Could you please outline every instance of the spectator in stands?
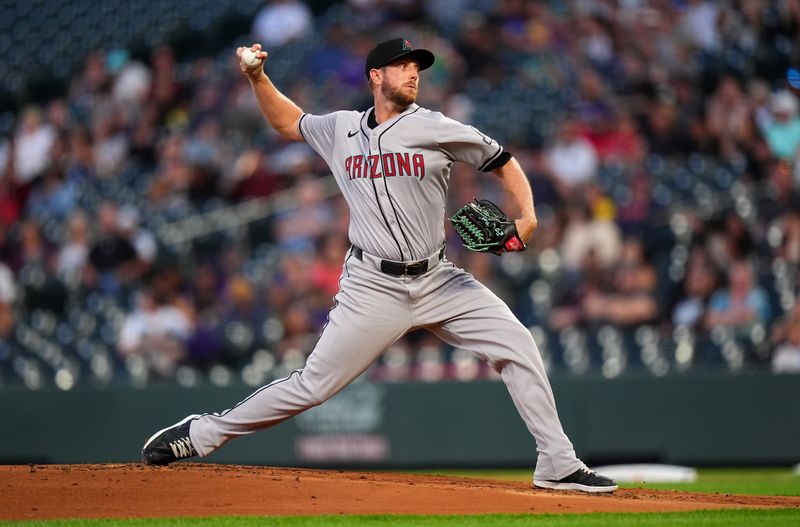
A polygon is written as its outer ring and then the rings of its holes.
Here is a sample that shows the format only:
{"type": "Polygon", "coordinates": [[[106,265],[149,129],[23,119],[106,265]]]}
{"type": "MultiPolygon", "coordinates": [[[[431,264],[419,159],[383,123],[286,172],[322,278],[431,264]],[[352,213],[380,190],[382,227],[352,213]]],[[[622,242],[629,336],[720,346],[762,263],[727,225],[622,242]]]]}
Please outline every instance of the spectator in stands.
{"type": "Polygon", "coordinates": [[[620,204],[617,213],[617,222],[624,235],[643,236],[649,229],[653,214],[658,208],[653,199],[650,177],[642,171],[638,171],[634,176],[630,184],[630,199],[625,203],[620,204]]]}
{"type": "Polygon", "coordinates": [[[231,176],[224,182],[232,199],[239,201],[255,198],[263,198],[271,195],[285,187],[287,183],[270,167],[270,158],[262,151],[258,149],[248,149],[241,153],[234,165],[231,176]]]}
{"type": "Polygon", "coordinates": [[[573,193],[576,188],[595,179],[598,166],[598,158],[595,150],[591,143],[579,133],[579,125],[575,120],[570,118],[561,123],[555,142],[546,149],[546,155],[547,165],[561,194],[566,197],[573,193]]]}
{"type": "Polygon", "coordinates": [[[138,291],[135,310],[126,316],[121,327],[117,344],[117,352],[125,360],[135,357],[145,360],[150,370],[162,377],[169,378],[173,375],[176,368],[186,357],[184,342],[190,335],[191,327],[190,321],[183,311],[162,298],[158,298],[151,290],[145,288],[138,291]]]}
{"type": "Polygon", "coordinates": [[[316,239],[323,235],[335,218],[333,208],[322,196],[322,190],[318,181],[310,178],[304,178],[296,183],[298,204],[296,208],[279,216],[276,220],[276,238],[282,247],[293,250],[309,250],[313,248],[316,239]]]}
{"type": "Polygon", "coordinates": [[[698,224],[697,227],[701,230],[708,253],[714,265],[718,268],[727,271],[733,261],[745,258],[756,248],[751,236],[742,220],[735,211],[729,211],[719,217],[698,224]]]}
{"type": "Polygon", "coordinates": [[[140,111],[151,89],[152,73],[148,67],[136,60],[131,60],[129,52],[123,49],[113,50],[113,56],[118,60],[116,77],[113,82],[111,90],[114,100],[124,106],[140,111]]]}
{"type": "Polygon", "coordinates": [[[714,52],[720,48],[721,42],[718,28],[723,9],[718,3],[706,0],[689,0],[681,17],[681,27],[684,38],[700,50],[710,53],[714,52]]]}
{"type": "Polygon", "coordinates": [[[216,312],[218,303],[226,287],[225,281],[212,262],[206,261],[195,267],[192,273],[193,279],[188,282],[189,289],[188,293],[193,311],[198,318],[215,322],[218,317],[216,312]]]}
{"type": "Polygon", "coordinates": [[[788,160],[781,158],[771,160],[768,169],[768,179],[769,187],[772,191],[762,202],[759,211],[760,216],[767,221],[771,222],[776,220],[788,212],[793,210],[800,209],[800,185],[796,184],[792,172],[792,168],[788,160]]]}
{"type": "Polygon", "coordinates": [[[565,273],[561,280],[556,285],[556,291],[554,295],[554,306],[547,321],[548,326],[551,330],[558,331],[570,326],[587,324],[584,307],[584,300],[591,295],[595,295],[607,289],[613,272],[599,263],[596,253],[590,252],[582,262],[580,272],[565,273]]]}
{"type": "Polygon", "coordinates": [[[706,107],[706,118],[708,129],[713,136],[721,141],[733,141],[737,143],[743,143],[751,139],[752,133],[751,106],[742,91],[738,81],[735,77],[729,75],[722,78],[715,92],[709,100],[706,107]]]}
{"type": "Polygon", "coordinates": [[[157,147],[159,130],[157,125],[158,115],[158,111],[155,105],[149,104],[142,112],[131,133],[130,144],[129,148],[130,160],[135,167],[146,173],[152,171],[157,162],[157,147]]]}
{"type": "Polygon", "coordinates": [[[65,219],[76,206],[80,195],[80,189],[76,182],[65,180],[66,171],[68,164],[67,142],[65,137],[57,134],[51,147],[50,158],[48,165],[41,175],[32,186],[26,202],[26,208],[31,216],[43,219],[49,217],[61,220],[65,219]]]}
{"type": "Polygon", "coordinates": [[[718,277],[713,263],[703,249],[699,247],[693,250],[690,256],[684,280],[681,287],[680,296],[672,311],[672,323],[676,326],[683,326],[693,329],[701,329],[702,324],[710,298],[717,287],[718,277]]]}
{"type": "Polygon", "coordinates": [[[76,279],[80,281],[82,271],[87,263],[90,249],[89,230],[88,218],[81,209],[72,213],[68,221],[65,240],[58,251],[57,260],[57,265],[58,273],[66,282],[74,282],[76,279]]]}
{"type": "Polygon", "coordinates": [[[17,187],[17,192],[23,195],[22,202],[29,191],[34,180],[43,174],[49,163],[51,149],[57,136],[51,125],[44,122],[41,110],[38,106],[29,106],[22,113],[19,127],[14,140],[14,166],[12,183],[17,187]]]}
{"type": "Polygon", "coordinates": [[[92,110],[108,91],[110,87],[110,78],[105,66],[105,57],[101,51],[93,51],[86,58],[82,72],[73,78],[70,85],[68,98],[83,115],[91,115],[92,110]]]}
{"type": "Polygon", "coordinates": [[[227,280],[226,288],[221,299],[219,327],[226,343],[226,352],[233,357],[242,357],[253,351],[259,346],[263,346],[262,327],[268,313],[262,299],[257,294],[250,280],[241,275],[234,275],[227,280]]]}
{"type": "Polygon", "coordinates": [[[69,140],[70,158],[67,165],[65,179],[68,184],[73,185],[90,184],[96,176],[94,157],[90,134],[83,128],[78,127],[69,132],[69,140]]]}
{"type": "Polygon", "coordinates": [[[223,304],[222,320],[224,324],[234,321],[242,322],[249,326],[253,329],[257,329],[266,318],[265,306],[262,304],[261,299],[257,296],[252,283],[245,277],[241,275],[237,275],[229,278],[222,298],[223,304]]]}
{"type": "Polygon", "coordinates": [[[771,96],[769,84],[763,79],[756,78],[749,81],[747,86],[748,94],[748,103],[750,104],[754,122],[758,131],[764,135],[774,119],[769,107],[770,97],[771,96]]]}
{"type": "Polygon", "coordinates": [[[0,261],[2,261],[11,268],[13,273],[14,270],[12,266],[13,259],[16,256],[17,252],[13,242],[11,232],[10,233],[11,227],[0,221],[0,261]]]}
{"type": "Polygon", "coordinates": [[[597,119],[592,129],[588,134],[588,138],[595,148],[601,162],[617,162],[635,164],[641,163],[645,153],[644,143],[639,133],[635,122],[631,115],[620,110],[615,110],[611,114],[597,119]]]}
{"type": "Polygon", "coordinates": [[[339,280],[346,251],[350,248],[345,239],[336,234],[330,234],[323,237],[318,243],[318,248],[315,254],[311,272],[314,286],[332,298],[339,291],[339,280]]]}
{"type": "Polygon", "coordinates": [[[222,276],[211,262],[204,262],[195,268],[192,274],[192,280],[187,281],[188,291],[188,302],[185,312],[191,313],[193,330],[186,342],[186,347],[188,355],[187,360],[192,364],[204,369],[216,362],[225,360],[225,343],[223,337],[224,327],[220,320],[220,313],[226,297],[227,285],[222,276]]]}
{"type": "Polygon", "coordinates": [[[156,259],[158,252],[158,246],[154,235],[146,228],[142,226],[140,222],[139,213],[135,207],[128,205],[119,208],[117,215],[117,223],[119,231],[123,238],[129,241],[132,246],[141,265],[140,274],[146,271],[153,263],[156,259]]]}
{"type": "MultiPolygon", "coordinates": [[[[604,78],[591,68],[585,67],[578,72],[578,99],[573,105],[573,117],[583,125],[582,135],[591,141],[593,132],[601,130],[613,121],[613,110],[607,83],[604,78]]],[[[592,141],[594,147],[597,154],[597,144],[592,141]]]]}
{"type": "Polygon", "coordinates": [[[769,321],[770,309],[766,293],[755,282],[753,266],[747,260],[738,260],[731,265],[728,274],[728,283],[726,288],[717,290],[712,296],[704,322],[705,328],[709,330],[719,326],[731,328],[737,332],[746,334],[755,323],[765,324],[769,321]]]}
{"type": "Polygon", "coordinates": [[[264,5],[256,15],[253,23],[252,34],[255,41],[262,42],[266,49],[284,45],[289,42],[304,37],[313,27],[313,20],[311,11],[306,4],[298,0],[271,0],[264,5]]]}
{"type": "Polygon", "coordinates": [[[311,273],[311,261],[304,253],[295,251],[283,254],[277,270],[270,279],[269,286],[266,290],[269,307],[275,312],[282,312],[288,309],[289,304],[296,300],[309,297],[314,286],[311,273]]]}
{"type": "Polygon", "coordinates": [[[607,268],[616,262],[622,248],[622,239],[619,227],[607,216],[593,217],[588,205],[583,199],[575,197],[567,205],[566,223],[560,250],[565,267],[569,270],[576,271],[580,269],[587,256],[591,253],[600,267],[607,268]]]}
{"type": "Polygon", "coordinates": [[[221,128],[216,119],[210,118],[205,118],[196,124],[196,128],[193,132],[187,139],[183,149],[183,156],[189,164],[195,166],[212,168],[217,169],[223,157],[222,150],[221,128]]]}
{"type": "Polygon", "coordinates": [[[690,153],[694,147],[691,136],[685,131],[679,118],[679,112],[675,105],[669,102],[660,102],[648,105],[644,130],[648,143],[648,147],[651,152],[667,156],[690,153]]]}
{"type": "Polygon", "coordinates": [[[609,29],[602,16],[598,13],[593,16],[589,16],[583,17],[580,21],[581,30],[580,35],[580,49],[583,55],[596,67],[601,70],[605,70],[610,67],[615,58],[613,39],[609,33],[609,29]]]}
{"type": "Polygon", "coordinates": [[[796,302],[794,307],[781,325],[784,335],[773,353],[771,363],[773,372],[778,373],[800,373],[800,302],[796,302]]]}
{"type": "Polygon", "coordinates": [[[40,227],[36,221],[29,219],[20,226],[17,250],[17,266],[16,271],[19,278],[19,284],[24,292],[24,305],[30,311],[38,309],[51,311],[57,315],[64,314],[67,298],[67,292],[64,285],[56,275],[55,248],[44,236],[40,227]]]}
{"type": "Polygon", "coordinates": [[[99,112],[95,117],[92,133],[93,137],[93,153],[94,165],[97,175],[103,178],[115,177],[123,166],[128,156],[128,138],[118,127],[118,116],[116,108],[109,108],[104,112],[99,112]]]}
{"type": "Polygon", "coordinates": [[[312,315],[308,306],[301,300],[291,303],[283,314],[282,319],[284,335],[276,349],[276,354],[280,357],[284,356],[292,352],[300,352],[303,356],[307,356],[312,350],[317,339],[319,328],[314,326],[312,319],[312,315]]]}
{"type": "Polygon", "coordinates": [[[798,200],[794,207],[786,211],[773,225],[778,228],[782,238],[775,255],[792,265],[796,266],[800,265],[800,200],[798,200]]]}
{"type": "Polygon", "coordinates": [[[137,256],[135,248],[120,228],[118,220],[118,210],[115,204],[107,201],[101,204],[98,213],[98,237],[89,253],[89,263],[84,274],[86,284],[91,288],[96,288],[105,294],[118,295],[122,293],[122,288],[134,279],[140,276],[144,268],[137,256]]]}
{"type": "Polygon", "coordinates": [[[54,247],[46,239],[43,235],[41,228],[37,221],[33,219],[28,219],[18,224],[17,241],[15,249],[8,262],[15,273],[21,273],[26,267],[39,269],[45,273],[54,251],[54,247]]]}
{"type": "Polygon", "coordinates": [[[767,127],[765,135],[771,150],[775,156],[787,159],[793,162],[798,159],[798,149],[800,149],[800,118],[798,114],[798,104],[797,99],[790,91],[779,91],[772,96],[770,107],[775,120],[767,127]]]}
{"type": "Polygon", "coordinates": [[[0,225],[7,228],[16,222],[19,218],[22,211],[21,204],[17,198],[13,181],[13,169],[9,166],[13,164],[12,146],[6,142],[6,149],[0,142],[0,225]],[[4,154],[8,156],[4,162],[3,158],[4,154]]]}
{"type": "Polygon", "coordinates": [[[153,179],[148,192],[148,198],[151,204],[156,210],[169,216],[179,216],[189,205],[187,192],[189,187],[192,175],[192,169],[186,162],[183,154],[185,142],[185,136],[180,133],[174,133],[162,139],[159,144],[157,157],[158,161],[153,179]]]}
{"type": "Polygon", "coordinates": [[[0,260],[0,341],[5,340],[10,334],[14,326],[14,303],[16,299],[16,289],[14,277],[10,269],[0,260]]]}
{"type": "Polygon", "coordinates": [[[655,296],[657,276],[651,264],[646,261],[641,241],[630,237],[624,244],[620,260],[614,266],[612,287],[604,290],[591,291],[584,297],[582,306],[585,319],[590,322],[607,322],[623,326],[632,326],[653,322],[659,314],[659,309],[655,296]]]}
{"type": "Polygon", "coordinates": [[[9,174],[13,172],[13,157],[12,153],[14,149],[12,143],[6,136],[6,134],[2,134],[0,137],[0,182],[9,174]]]}
{"type": "Polygon", "coordinates": [[[153,76],[149,101],[155,105],[165,125],[173,129],[182,126],[186,117],[185,111],[178,109],[183,103],[184,87],[178,78],[175,55],[171,47],[163,45],[154,49],[151,57],[153,76]]]}

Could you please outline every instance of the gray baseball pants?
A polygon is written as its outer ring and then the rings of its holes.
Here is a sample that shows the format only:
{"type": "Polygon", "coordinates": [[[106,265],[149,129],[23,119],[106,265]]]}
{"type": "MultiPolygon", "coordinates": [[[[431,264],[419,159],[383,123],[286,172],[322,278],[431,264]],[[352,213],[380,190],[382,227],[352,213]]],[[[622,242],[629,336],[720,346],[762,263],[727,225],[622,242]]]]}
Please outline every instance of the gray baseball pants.
{"type": "Polygon", "coordinates": [[[345,261],[334,308],[330,312],[328,321],[304,368],[262,387],[234,407],[221,413],[206,414],[191,423],[190,438],[200,456],[207,456],[231,439],[273,426],[329,399],[361,374],[394,342],[413,328],[424,327],[452,346],[472,351],[499,372],[519,413],[536,441],[538,454],[536,473],[538,479],[560,479],[585,465],[577,459],[572,445],[562,429],[551,388],[537,347],[530,333],[500,299],[468,273],[445,259],[438,263],[438,254],[431,258],[434,268],[417,277],[387,275],[379,270],[379,260],[365,253],[360,261],[350,251],[345,261]]]}

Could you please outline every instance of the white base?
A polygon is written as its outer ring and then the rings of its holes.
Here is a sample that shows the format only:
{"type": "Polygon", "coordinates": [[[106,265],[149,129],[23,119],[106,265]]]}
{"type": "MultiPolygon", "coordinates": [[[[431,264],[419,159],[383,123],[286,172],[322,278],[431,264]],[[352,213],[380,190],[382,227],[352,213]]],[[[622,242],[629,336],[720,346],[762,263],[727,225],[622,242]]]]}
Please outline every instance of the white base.
{"type": "Polygon", "coordinates": [[[618,482],[633,483],[685,483],[697,481],[697,471],[695,468],[671,465],[657,464],[628,464],[626,465],[611,465],[607,466],[593,467],[592,470],[598,473],[611,478],[618,482]]]}

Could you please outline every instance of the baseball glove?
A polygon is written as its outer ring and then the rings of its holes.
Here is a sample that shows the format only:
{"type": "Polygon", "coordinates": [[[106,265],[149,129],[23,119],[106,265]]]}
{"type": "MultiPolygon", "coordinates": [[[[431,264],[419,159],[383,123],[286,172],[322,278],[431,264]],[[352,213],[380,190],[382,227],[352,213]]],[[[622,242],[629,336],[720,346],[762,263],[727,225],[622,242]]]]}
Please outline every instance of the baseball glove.
{"type": "Polygon", "coordinates": [[[452,215],[449,219],[466,248],[472,251],[481,252],[491,252],[499,255],[505,252],[523,251],[526,247],[518,234],[515,223],[496,205],[488,200],[477,200],[467,203],[452,215]]]}

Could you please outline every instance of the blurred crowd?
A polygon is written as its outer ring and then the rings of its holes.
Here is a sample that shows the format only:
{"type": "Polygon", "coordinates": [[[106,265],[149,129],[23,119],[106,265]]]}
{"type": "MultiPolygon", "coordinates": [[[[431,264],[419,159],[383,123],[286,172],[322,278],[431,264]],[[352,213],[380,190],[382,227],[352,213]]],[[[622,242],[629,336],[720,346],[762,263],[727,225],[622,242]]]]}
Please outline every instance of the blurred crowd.
{"type": "MultiPolygon", "coordinates": [[[[261,42],[271,54],[266,66],[279,88],[309,112],[367,108],[371,101],[363,76],[363,59],[379,36],[403,35],[436,53],[436,64],[422,76],[420,104],[476,126],[501,142],[516,156],[531,179],[541,225],[526,253],[501,257],[465,253],[448,227],[448,257],[469,270],[510,304],[554,363],[582,373],[570,355],[575,331],[597,337],[603,373],[616,334],[632,333],[643,364],[652,348],[675,363],[702,362],[696,349],[687,360],[679,351],[707,340],[718,346],[723,367],[772,367],[774,371],[800,371],[800,71],[800,0],[714,2],[701,0],[582,0],[567,3],[514,0],[349,0],[316,14],[299,0],[277,0],[265,3],[239,44],[261,42]]],[[[64,353],[91,338],[108,347],[120,369],[171,379],[185,365],[204,371],[218,364],[267,376],[274,365],[299,363],[312,348],[331,306],[347,244],[347,205],[326,193],[327,166],[304,144],[288,144],[266,127],[231,47],[214,56],[180,60],[167,42],[136,59],[122,46],[89,54],[63,96],[22,108],[0,142],[0,359],[7,364],[37,351],[26,348],[33,330],[56,342],[64,353]],[[250,224],[177,244],[165,235],[169,227],[256,198],[294,197],[294,204],[250,224]],[[96,315],[109,331],[51,330],[31,318],[44,312],[57,321],[70,321],[73,313],[96,315]]],[[[481,375],[481,365],[417,332],[398,342],[384,357],[374,375],[387,379],[481,375]]],[[[513,211],[494,178],[462,166],[452,173],[449,212],[473,197],[490,198],[513,211]]]]}

